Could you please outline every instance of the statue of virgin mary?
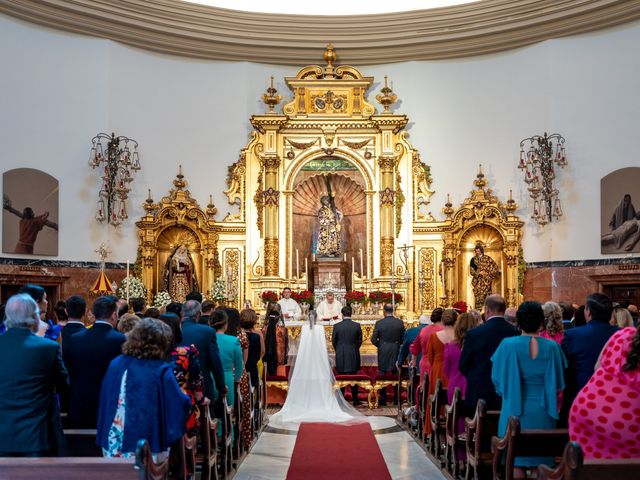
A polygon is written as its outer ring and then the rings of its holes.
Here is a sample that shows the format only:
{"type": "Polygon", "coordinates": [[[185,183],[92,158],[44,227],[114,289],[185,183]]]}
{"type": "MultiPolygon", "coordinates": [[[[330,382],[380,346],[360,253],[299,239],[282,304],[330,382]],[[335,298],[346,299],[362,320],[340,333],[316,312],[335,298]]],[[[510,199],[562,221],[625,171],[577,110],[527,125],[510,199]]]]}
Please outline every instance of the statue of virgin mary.
{"type": "Polygon", "coordinates": [[[181,243],[169,257],[165,265],[163,282],[165,290],[167,290],[173,301],[184,302],[187,294],[198,289],[193,262],[186,246],[181,243]]]}

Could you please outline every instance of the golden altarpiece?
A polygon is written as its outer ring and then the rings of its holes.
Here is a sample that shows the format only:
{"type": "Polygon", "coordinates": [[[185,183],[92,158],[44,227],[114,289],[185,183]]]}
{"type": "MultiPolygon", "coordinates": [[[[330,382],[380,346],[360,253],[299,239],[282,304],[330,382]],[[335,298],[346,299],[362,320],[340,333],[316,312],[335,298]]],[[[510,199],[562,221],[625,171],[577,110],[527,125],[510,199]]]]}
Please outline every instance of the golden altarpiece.
{"type": "Polygon", "coordinates": [[[191,196],[181,172],[174,181],[174,188],[157,204],[149,197],[145,205],[146,215],[137,223],[140,240],[140,257],[143,281],[151,295],[163,288],[163,273],[169,257],[179,244],[187,245],[200,290],[207,293],[216,278],[224,278],[230,304],[240,309],[246,299],[259,308],[263,305],[259,295],[265,290],[306,289],[312,283],[313,243],[313,218],[321,204],[321,197],[331,191],[337,207],[344,213],[345,246],[342,261],[347,267],[348,288],[364,291],[394,289],[404,297],[398,311],[411,321],[418,313],[464,300],[472,304],[468,264],[475,244],[480,241],[502,272],[492,291],[503,293],[509,305],[515,305],[518,293],[518,264],[523,224],[514,214],[516,206],[512,199],[502,204],[486,186],[486,181],[480,169],[469,197],[456,209],[448,201],[443,210],[446,219],[438,222],[427,209],[433,192],[430,170],[406,138],[407,116],[390,111],[397,98],[385,81],[377,100],[383,106],[378,112],[365,95],[374,81],[352,66],[333,66],[337,55],[330,45],[324,53],[325,66],[306,66],[294,77],[284,78],[294,97],[277,112],[280,97],[272,85],[262,97],[270,111],[250,117],[253,130],[249,143],[241,151],[238,160],[228,168],[226,197],[237,210],[218,221],[212,201],[203,211],[191,196]]]}

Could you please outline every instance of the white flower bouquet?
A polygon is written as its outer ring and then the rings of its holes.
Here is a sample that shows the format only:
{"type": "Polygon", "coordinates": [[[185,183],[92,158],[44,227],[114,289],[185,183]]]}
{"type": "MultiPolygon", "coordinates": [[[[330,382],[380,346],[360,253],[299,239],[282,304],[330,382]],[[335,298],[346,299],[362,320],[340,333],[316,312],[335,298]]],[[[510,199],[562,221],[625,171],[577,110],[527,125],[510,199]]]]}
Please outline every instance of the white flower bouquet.
{"type": "Polygon", "coordinates": [[[226,301],[226,287],[225,282],[223,278],[218,278],[213,284],[211,288],[210,299],[211,300],[218,303],[226,301]]]}
{"type": "Polygon", "coordinates": [[[141,280],[137,277],[130,275],[123,279],[117,291],[118,297],[127,299],[127,295],[130,298],[146,298],[146,290],[141,280]]]}
{"type": "Polygon", "coordinates": [[[154,299],[153,306],[159,309],[166,306],[167,305],[172,302],[172,301],[171,297],[167,291],[160,291],[155,295],[154,299]]]}

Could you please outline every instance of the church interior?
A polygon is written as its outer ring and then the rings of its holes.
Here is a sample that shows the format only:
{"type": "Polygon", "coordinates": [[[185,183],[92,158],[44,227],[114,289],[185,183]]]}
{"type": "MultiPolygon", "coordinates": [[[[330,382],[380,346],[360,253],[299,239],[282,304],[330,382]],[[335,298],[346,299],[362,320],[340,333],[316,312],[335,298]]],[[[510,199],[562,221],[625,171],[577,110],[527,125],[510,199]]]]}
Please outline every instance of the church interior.
{"type": "MultiPolygon", "coordinates": [[[[461,316],[476,310],[485,322],[495,312],[516,318],[523,306],[557,304],[566,311],[589,311],[588,320],[596,317],[595,293],[634,318],[621,332],[635,328],[640,294],[640,166],[634,142],[640,110],[639,78],[640,2],[621,0],[518,1],[514,0],[366,2],[253,2],[158,0],[8,0],[0,2],[1,124],[0,133],[3,199],[0,301],[2,308],[28,284],[43,287],[49,305],[39,305],[42,320],[62,331],[72,296],[86,300],[85,327],[100,319],[100,298],[114,296],[136,315],[135,298],[163,316],[174,302],[186,307],[198,292],[202,316],[206,308],[254,312],[263,350],[275,301],[294,299],[295,310],[280,312],[287,352],[272,372],[262,360],[248,396],[239,392],[224,411],[206,407],[206,426],[194,437],[183,436],[165,466],[152,447],[128,460],[111,464],[95,448],[96,428],[61,424],[77,448],[36,463],[0,443],[0,478],[102,478],[96,471],[103,466],[112,478],[154,478],[319,479],[332,477],[386,479],[515,478],[493,455],[501,455],[509,434],[525,436],[533,424],[494,426],[495,441],[481,446],[478,421],[490,430],[493,410],[466,406],[444,379],[423,379],[420,328],[432,328],[434,317],[461,316]],[[361,433],[357,423],[343,431],[335,424],[303,423],[297,428],[277,428],[266,420],[284,405],[305,329],[317,319],[324,328],[335,391],[342,393],[372,425],[361,433]],[[389,304],[405,335],[415,328],[411,353],[383,370],[379,324],[389,304]],[[358,368],[339,372],[336,333],[343,316],[359,324],[358,368]],[[348,309],[323,316],[335,304],[348,309]],[[250,416],[248,434],[241,415],[250,416]]],[[[566,471],[526,470],[517,461],[527,448],[508,452],[507,464],[525,477],[580,478],[599,458],[618,459],[619,477],[630,478],[640,470],[640,449],[627,456],[582,454],[570,424],[529,440],[529,457],[553,457],[566,471]],[[570,459],[579,458],[578,476],[568,476],[570,459]]],[[[617,396],[640,422],[640,373],[633,373],[628,397],[617,396]]],[[[573,362],[563,340],[559,355],[573,362]]],[[[64,338],[56,340],[66,361],[64,338]]]]}

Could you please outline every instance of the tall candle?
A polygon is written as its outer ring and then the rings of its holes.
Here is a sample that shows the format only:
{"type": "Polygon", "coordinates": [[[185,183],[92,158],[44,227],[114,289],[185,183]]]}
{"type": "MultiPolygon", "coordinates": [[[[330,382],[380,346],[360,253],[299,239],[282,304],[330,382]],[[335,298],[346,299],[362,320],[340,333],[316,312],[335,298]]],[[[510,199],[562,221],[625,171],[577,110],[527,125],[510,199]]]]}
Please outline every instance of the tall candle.
{"type": "Polygon", "coordinates": [[[298,279],[300,278],[299,265],[299,252],[297,248],[296,251],[296,278],[298,279]]]}
{"type": "Polygon", "coordinates": [[[359,250],[360,260],[360,274],[361,278],[364,278],[363,258],[363,250],[361,249],[359,250]]]}
{"type": "Polygon", "coordinates": [[[343,258],[344,261],[348,260],[347,259],[347,255],[348,254],[344,253],[343,258]]]}
{"type": "Polygon", "coordinates": [[[130,298],[129,291],[129,279],[128,279],[130,271],[130,264],[129,260],[127,260],[126,265],[126,276],[127,280],[126,291],[126,299],[128,304],[129,302],[129,296],[130,298]]]}
{"type": "Polygon", "coordinates": [[[353,281],[355,273],[355,259],[352,255],[352,287],[350,288],[354,289],[355,287],[355,285],[353,285],[353,281]]]}

